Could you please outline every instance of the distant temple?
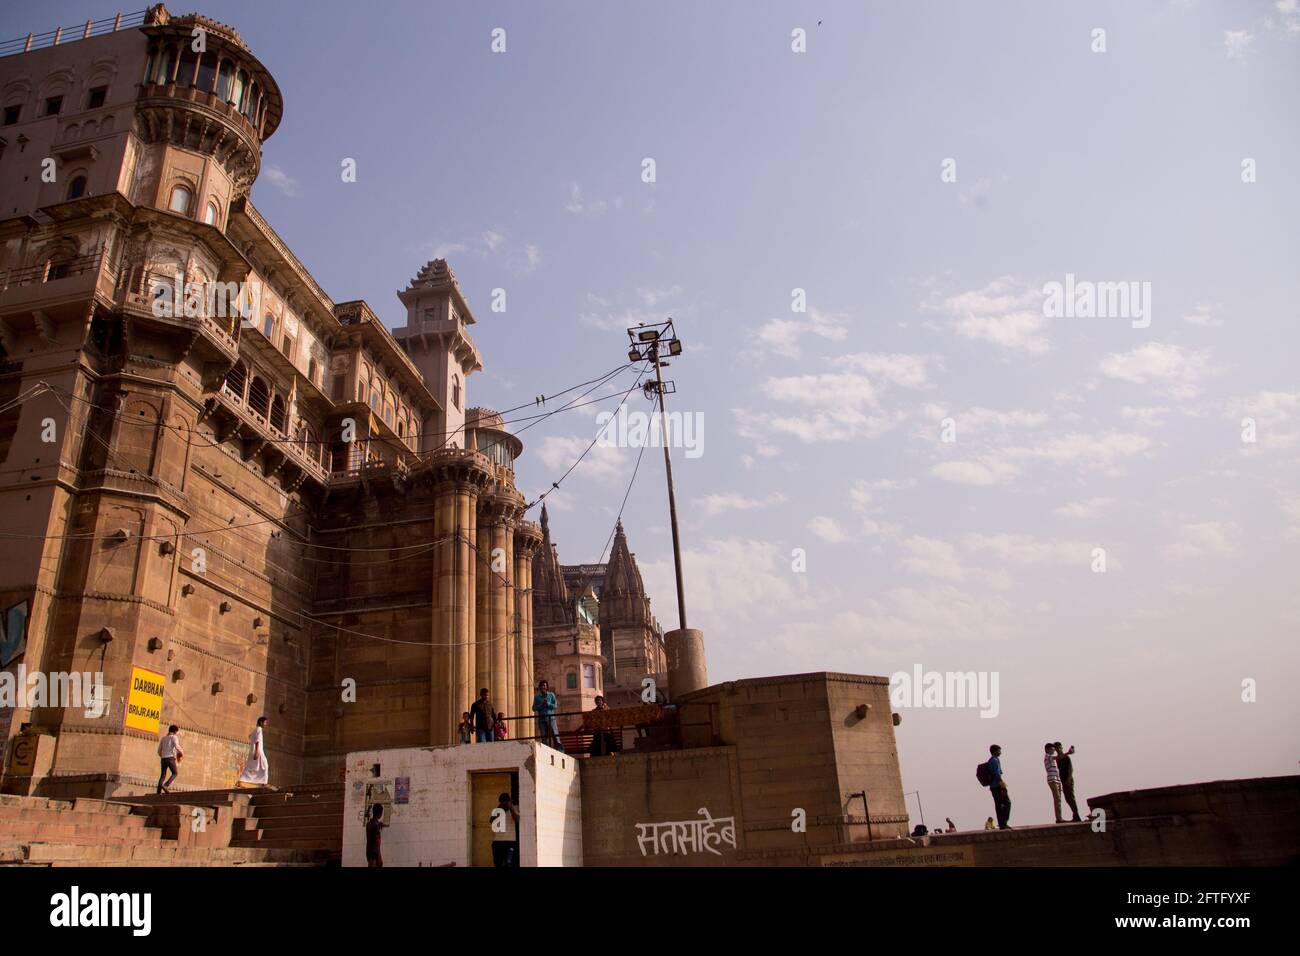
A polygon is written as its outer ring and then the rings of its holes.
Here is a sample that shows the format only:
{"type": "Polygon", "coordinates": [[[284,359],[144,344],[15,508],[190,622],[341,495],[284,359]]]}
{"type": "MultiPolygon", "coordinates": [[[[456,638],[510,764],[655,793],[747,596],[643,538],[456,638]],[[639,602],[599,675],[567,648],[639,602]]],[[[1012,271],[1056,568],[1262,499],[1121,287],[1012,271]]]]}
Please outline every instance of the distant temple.
{"type": "MultiPolygon", "coordinates": [[[[603,695],[611,708],[640,703],[644,678],[652,677],[658,690],[667,682],[663,632],[650,610],[650,601],[620,520],[617,524],[609,562],[601,564],[562,565],[550,533],[549,518],[544,505],[541,514],[542,543],[533,565],[533,632],[536,679],[546,679],[555,693],[561,713],[594,709],[594,697],[603,695]]],[[[562,729],[576,725],[576,717],[561,722],[562,729]]]]}

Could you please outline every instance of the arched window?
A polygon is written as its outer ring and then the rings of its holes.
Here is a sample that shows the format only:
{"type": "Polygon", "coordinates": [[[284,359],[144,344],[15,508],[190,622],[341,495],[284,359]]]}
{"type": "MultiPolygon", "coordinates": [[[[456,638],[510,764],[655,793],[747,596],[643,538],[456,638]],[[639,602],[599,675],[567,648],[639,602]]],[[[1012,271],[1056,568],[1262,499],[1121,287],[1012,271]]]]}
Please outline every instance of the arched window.
{"type": "Polygon", "coordinates": [[[86,194],[87,178],[83,175],[79,175],[72,179],[67,192],[67,199],[71,200],[79,198],[86,194]]]}
{"type": "Polygon", "coordinates": [[[206,92],[211,92],[215,82],[217,61],[214,53],[208,52],[203,55],[199,63],[198,76],[195,86],[199,90],[206,92]]]}
{"type": "Polygon", "coordinates": [[[369,405],[376,413],[380,412],[381,404],[381,395],[379,389],[377,387],[371,391],[369,405]]]}
{"type": "Polygon", "coordinates": [[[453,406],[459,411],[461,407],[461,384],[458,376],[453,375],[453,383],[452,394],[453,406]]]}
{"type": "Polygon", "coordinates": [[[383,416],[385,422],[391,429],[394,425],[394,409],[392,403],[388,403],[384,405],[383,416]]]}
{"type": "Polygon", "coordinates": [[[251,410],[265,418],[269,415],[270,391],[265,381],[259,377],[254,377],[251,382],[248,395],[248,404],[251,410]]]}
{"type": "Polygon", "coordinates": [[[566,674],[566,689],[576,689],[578,686],[578,680],[576,672],[569,670],[566,674]]]}
{"type": "Polygon", "coordinates": [[[263,321],[262,331],[264,335],[268,340],[272,339],[274,327],[274,316],[268,312],[263,321]]]}
{"type": "Polygon", "coordinates": [[[239,70],[236,74],[234,83],[229,98],[229,103],[235,104],[238,109],[247,86],[247,75],[245,71],[239,70]]]}
{"type": "Polygon", "coordinates": [[[185,215],[189,214],[192,197],[192,193],[190,189],[183,185],[175,185],[172,190],[169,201],[169,210],[185,215]]]}
{"type": "Polygon", "coordinates": [[[204,219],[204,223],[211,225],[217,225],[218,217],[218,206],[213,202],[209,202],[206,207],[204,219]]]}
{"type": "Polygon", "coordinates": [[[247,369],[243,362],[239,361],[229,371],[224,382],[224,388],[229,391],[232,396],[242,403],[247,382],[247,369]]]}
{"type": "Polygon", "coordinates": [[[219,67],[216,91],[218,98],[222,100],[227,100],[234,71],[233,64],[228,60],[222,60],[219,67]]]}
{"type": "Polygon", "coordinates": [[[161,50],[158,59],[158,69],[153,81],[159,85],[170,84],[176,61],[176,50],[170,46],[164,46],[161,50]]]}
{"type": "Polygon", "coordinates": [[[273,428],[284,434],[286,423],[286,406],[282,395],[276,394],[273,399],[271,406],[270,417],[270,422],[273,428]]]}
{"type": "Polygon", "coordinates": [[[182,52],[176,78],[177,87],[189,87],[192,83],[198,64],[198,55],[188,44],[182,52]]]}

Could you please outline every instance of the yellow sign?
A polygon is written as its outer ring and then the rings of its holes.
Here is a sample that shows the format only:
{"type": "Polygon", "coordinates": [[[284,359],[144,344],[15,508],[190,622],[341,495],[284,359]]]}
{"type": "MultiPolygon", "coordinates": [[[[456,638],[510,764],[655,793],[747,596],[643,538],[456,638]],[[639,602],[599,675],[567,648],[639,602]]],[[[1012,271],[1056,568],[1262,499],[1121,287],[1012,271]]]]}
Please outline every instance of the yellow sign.
{"type": "Polygon", "coordinates": [[[165,681],[164,675],[133,666],[125,718],[125,726],[154,734],[158,732],[160,724],[165,681]]]}

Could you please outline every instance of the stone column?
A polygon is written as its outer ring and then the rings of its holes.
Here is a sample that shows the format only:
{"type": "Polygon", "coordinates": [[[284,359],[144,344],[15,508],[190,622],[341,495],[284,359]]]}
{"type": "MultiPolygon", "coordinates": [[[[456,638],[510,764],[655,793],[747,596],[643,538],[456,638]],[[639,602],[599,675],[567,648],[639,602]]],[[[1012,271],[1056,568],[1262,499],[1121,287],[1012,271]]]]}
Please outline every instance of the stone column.
{"type": "Polygon", "coordinates": [[[478,588],[480,618],[477,627],[479,646],[478,672],[485,680],[495,707],[509,716],[518,716],[516,647],[517,643],[514,622],[514,590],[515,584],[514,529],[524,501],[519,493],[499,486],[479,499],[479,549],[477,569],[481,582],[478,588]]]}
{"type": "Polygon", "coordinates": [[[471,545],[477,534],[477,498],[487,476],[486,462],[476,453],[450,449],[436,457],[430,469],[435,483],[432,636],[430,676],[430,745],[438,746],[456,742],[456,728],[473,695],[471,686],[475,671],[475,554],[471,545]]]}
{"type": "Polygon", "coordinates": [[[487,687],[491,694],[493,706],[501,710],[492,685],[492,620],[489,593],[491,577],[490,563],[491,541],[490,525],[487,516],[480,514],[477,528],[476,547],[474,557],[476,568],[475,596],[476,616],[474,636],[476,654],[474,687],[471,699],[476,699],[480,688],[487,687]]]}
{"type": "Polygon", "coordinates": [[[520,714],[530,714],[534,688],[532,573],[532,561],[542,541],[540,527],[532,522],[520,521],[515,534],[515,600],[518,625],[515,652],[515,695],[520,714]]]}

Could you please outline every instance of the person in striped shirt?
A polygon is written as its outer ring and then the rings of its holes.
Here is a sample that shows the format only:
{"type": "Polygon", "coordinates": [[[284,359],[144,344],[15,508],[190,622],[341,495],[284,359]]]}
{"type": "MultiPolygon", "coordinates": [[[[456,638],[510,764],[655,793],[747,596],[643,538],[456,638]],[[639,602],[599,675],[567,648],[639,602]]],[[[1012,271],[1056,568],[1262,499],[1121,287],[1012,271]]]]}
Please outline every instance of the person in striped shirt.
{"type": "Polygon", "coordinates": [[[1055,822],[1059,824],[1065,822],[1061,815],[1061,807],[1062,789],[1060,772],[1057,765],[1058,755],[1054,743],[1046,743],[1045,748],[1044,765],[1047,777],[1047,782],[1053,798],[1055,822]]]}

